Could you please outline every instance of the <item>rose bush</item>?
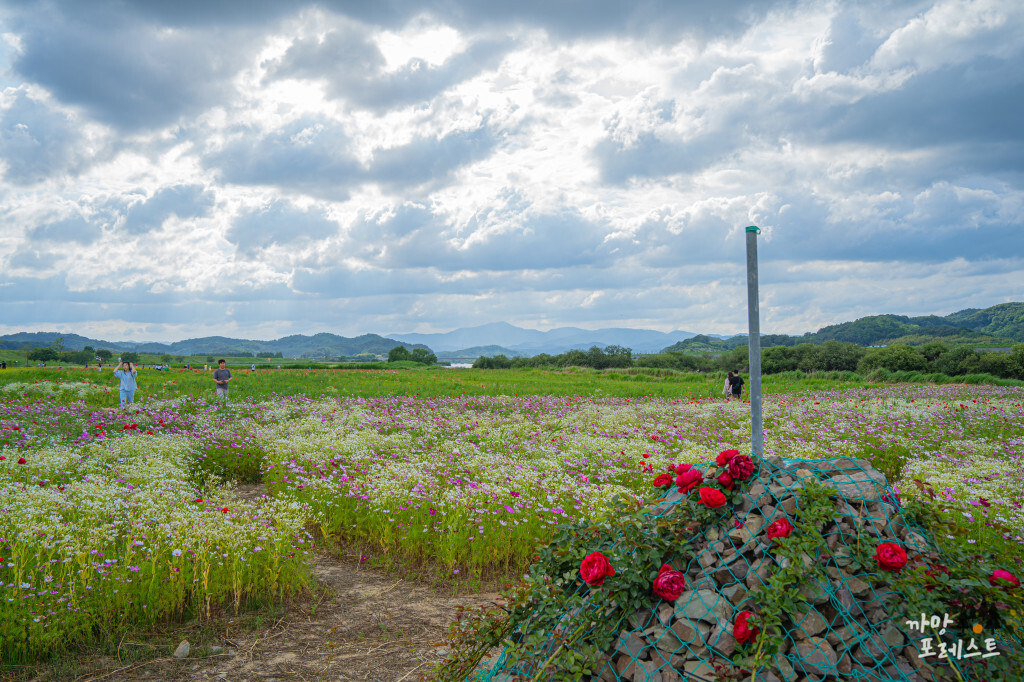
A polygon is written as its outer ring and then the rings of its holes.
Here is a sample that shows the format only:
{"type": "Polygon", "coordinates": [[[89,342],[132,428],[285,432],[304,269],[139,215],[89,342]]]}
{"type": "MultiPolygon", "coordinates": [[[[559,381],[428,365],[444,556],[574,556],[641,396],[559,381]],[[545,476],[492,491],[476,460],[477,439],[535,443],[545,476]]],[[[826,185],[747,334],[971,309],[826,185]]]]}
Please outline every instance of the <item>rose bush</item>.
{"type": "Polygon", "coordinates": [[[606,556],[600,552],[593,552],[585,557],[581,562],[580,573],[582,578],[588,585],[595,586],[599,586],[603,585],[605,578],[615,576],[615,571],[606,556]]]}
{"type": "Polygon", "coordinates": [[[906,564],[908,558],[905,550],[895,543],[887,542],[879,545],[876,550],[875,559],[880,570],[886,571],[897,572],[901,570],[906,564]]]}
{"type": "Polygon", "coordinates": [[[655,595],[664,600],[669,601],[675,601],[686,588],[685,578],[684,574],[673,569],[668,563],[662,565],[658,575],[654,581],[653,586],[653,591],[655,595]]]}

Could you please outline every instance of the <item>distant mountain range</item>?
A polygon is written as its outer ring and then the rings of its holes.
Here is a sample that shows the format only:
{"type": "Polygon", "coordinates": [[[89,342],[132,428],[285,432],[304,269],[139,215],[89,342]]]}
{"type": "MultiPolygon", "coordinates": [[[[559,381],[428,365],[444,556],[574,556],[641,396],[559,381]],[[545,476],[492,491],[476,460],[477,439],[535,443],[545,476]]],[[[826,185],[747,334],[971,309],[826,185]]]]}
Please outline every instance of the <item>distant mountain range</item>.
{"type": "MultiPolygon", "coordinates": [[[[0,336],[0,349],[27,349],[50,346],[60,337],[66,350],[79,350],[87,346],[100,349],[186,356],[195,355],[270,355],[280,352],[284,358],[320,358],[384,356],[396,345],[432,350],[440,359],[460,359],[503,354],[509,357],[564,353],[570,350],[614,346],[628,347],[636,354],[676,350],[692,352],[715,352],[746,344],[746,335],[727,336],[676,331],[666,333],[653,330],[622,328],[586,329],[566,327],[543,331],[522,328],[503,322],[498,322],[436,334],[400,333],[386,335],[366,334],[352,338],[326,333],[287,336],[276,340],[264,341],[212,336],[169,343],[126,341],[114,342],[87,338],[76,334],[52,332],[15,333],[0,336]]],[[[1010,302],[983,309],[967,309],[949,315],[912,317],[888,314],[864,317],[851,322],[827,326],[800,336],[762,334],[761,347],[817,343],[833,340],[857,343],[864,346],[897,343],[921,344],[936,340],[948,343],[1007,344],[1024,341],[1024,303],[1010,302]]]]}
{"type": "Polygon", "coordinates": [[[654,353],[671,344],[695,336],[693,332],[682,331],[664,332],[652,330],[624,328],[606,328],[591,330],[573,327],[563,327],[545,331],[521,328],[504,322],[499,322],[441,333],[388,333],[387,337],[410,343],[426,344],[439,353],[459,352],[460,354],[473,347],[497,345],[520,354],[530,356],[542,353],[557,354],[573,349],[588,349],[595,345],[602,348],[613,345],[631,348],[634,353],[654,353]]]}
{"type": "Polygon", "coordinates": [[[350,338],[322,332],[311,336],[293,335],[270,341],[239,339],[217,336],[190,339],[171,343],[124,341],[113,342],[88,338],[79,335],[54,332],[36,332],[11,334],[0,336],[0,349],[24,349],[50,346],[60,337],[63,341],[63,348],[70,350],[80,350],[86,346],[90,346],[97,350],[103,348],[115,351],[130,351],[155,354],[169,354],[174,356],[215,355],[228,356],[252,353],[256,356],[273,355],[280,352],[282,357],[312,359],[321,358],[386,356],[391,348],[402,344],[409,348],[428,348],[420,344],[410,344],[372,334],[350,338]]]}

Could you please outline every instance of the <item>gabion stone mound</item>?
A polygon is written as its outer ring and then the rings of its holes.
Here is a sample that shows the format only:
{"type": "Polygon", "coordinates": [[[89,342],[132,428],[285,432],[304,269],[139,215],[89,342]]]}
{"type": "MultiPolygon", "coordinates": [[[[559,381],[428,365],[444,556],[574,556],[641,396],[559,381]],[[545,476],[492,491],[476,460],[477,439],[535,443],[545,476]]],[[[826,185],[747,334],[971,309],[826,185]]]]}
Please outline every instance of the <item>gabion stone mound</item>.
{"type": "MultiPolygon", "coordinates": [[[[884,475],[862,460],[843,458],[819,460],[793,460],[774,457],[763,460],[740,506],[718,526],[706,529],[672,565],[686,573],[687,590],[671,603],[652,597],[652,606],[633,612],[613,649],[606,652],[596,675],[581,678],[606,682],[660,682],[748,680],[730,661],[737,646],[732,627],[738,611],[752,609],[751,595],[765,588],[773,567],[779,564],[765,530],[778,518],[799,519],[798,492],[811,477],[834,491],[835,517],[821,532],[826,544],[816,557],[802,556],[808,566],[817,561],[823,570],[821,579],[812,579],[799,588],[811,608],[782,623],[785,639],[780,651],[755,677],[762,682],[818,682],[824,680],[857,680],[863,682],[946,682],[957,678],[947,661],[920,657],[922,640],[933,633],[910,630],[894,606],[903,598],[875,575],[855,575],[851,549],[860,542],[872,548],[883,542],[897,542],[911,554],[935,549],[923,530],[906,521],[884,475]]],[[[531,680],[538,671],[506,668],[503,655],[487,677],[496,682],[531,680]]],[[[666,514],[685,497],[675,490],[651,510],[656,515],[666,514]]]]}

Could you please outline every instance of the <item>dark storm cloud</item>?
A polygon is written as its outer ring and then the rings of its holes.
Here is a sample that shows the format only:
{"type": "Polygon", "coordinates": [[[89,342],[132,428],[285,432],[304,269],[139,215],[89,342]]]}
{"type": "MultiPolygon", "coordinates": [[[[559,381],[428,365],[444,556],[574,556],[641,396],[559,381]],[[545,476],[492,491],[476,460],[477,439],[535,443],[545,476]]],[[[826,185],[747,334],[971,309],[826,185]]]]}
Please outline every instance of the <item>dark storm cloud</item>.
{"type": "Polygon", "coordinates": [[[606,240],[610,226],[594,223],[568,209],[561,213],[521,215],[513,197],[512,206],[498,211],[486,211],[475,217],[456,234],[426,207],[409,204],[400,207],[392,214],[378,219],[362,218],[351,225],[347,234],[353,245],[353,253],[381,267],[392,268],[416,268],[433,267],[443,271],[480,270],[488,271],[539,270],[585,265],[603,267],[634,252],[631,241],[623,239],[606,240]]]}
{"type": "Polygon", "coordinates": [[[250,254],[261,248],[265,248],[275,244],[287,244],[302,240],[323,239],[333,236],[338,233],[338,225],[315,210],[303,211],[294,206],[289,202],[280,200],[258,211],[246,213],[235,219],[225,238],[237,246],[240,252],[250,254]]]}
{"type": "Polygon", "coordinates": [[[215,202],[214,193],[199,185],[177,185],[160,189],[149,199],[133,204],[128,210],[122,230],[130,234],[142,234],[161,227],[164,221],[174,214],[180,219],[198,218],[207,215],[215,202]]]}
{"type": "Polygon", "coordinates": [[[340,124],[331,120],[317,117],[304,117],[280,129],[263,135],[253,129],[235,129],[230,141],[220,150],[203,159],[207,167],[218,169],[226,182],[244,185],[271,185],[340,200],[346,199],[353,182],[362,174],[362,169],[352,154],[351,141],[340,124]]]}
{"type": "Polygon", "coordinates": [[[11,29],[19,36],[21,47],[12,60],[12,70],[19,76],[47,88],[63,103],[81,106],[95,119],[118,128],[135,129],[160,127],[221,100],[230,88],[228,81],[241,66],[243,35],[212,30],[168,30],[161,24],[143,20],[117,3],[78,3],[61,11],[47,3],[32,3],[29,11],[13,16],[11,29]]]}
{"type": "Polygon", "coordinates": [[[77,216],[37,226],[29,231],[30,240],[44,240],[54,242],[73,242],[81,244],[90,244],[101,236],[102,230],[98,225],[91,223],[79,216],[77,216]]]}
{"type": "Polygon", "coordinates": [[[368,167],[364,167],[354,158],[349,137],[338,122],[318,117],[307,117],[257,138],[252,130],[245,135],[238,135],[221,150],[205,157],[206,166],[219,170],[224,180],[235,184],[276,186],[336,200],[346,199],[352,187],[374,181],[395,190],[414,188],[425,183],[441,182],[460,167],[487,157],[498,143],[497,135],[485,124],[475,129],[454,131],[442,137],[419,137],[404,145],[376,150],[368,167]]]}
{"type": "Polygon", "coordinates": [[[328,82],[328,95],[342,98],[351,104],[375,110],[385,110],[404,105],[427,101],[448,88],[497,65],[502,57],[513,45],[511,41],[480,40],[436,67],[420,59],[413,60],[394,72],[384,72],[385,60],[381,52],[370,39],[364,27],[348,25],[333,30],[324,37],[312,37],[296,40],[280,59],[268,65],[268,77],[322,80],[328,82]]]}
{"type": "Polygon", "coordinates": [[[13,104],[0,112],[0,158],[5,166],[4,179],[8,182],[17,185],[27,185],[40,182],[52,176],[75,172],[83,161],[81,147],[83,140],[76,123],[65,114],[33,99],[23,92],[17,92],[12,98],[13,104]]]}

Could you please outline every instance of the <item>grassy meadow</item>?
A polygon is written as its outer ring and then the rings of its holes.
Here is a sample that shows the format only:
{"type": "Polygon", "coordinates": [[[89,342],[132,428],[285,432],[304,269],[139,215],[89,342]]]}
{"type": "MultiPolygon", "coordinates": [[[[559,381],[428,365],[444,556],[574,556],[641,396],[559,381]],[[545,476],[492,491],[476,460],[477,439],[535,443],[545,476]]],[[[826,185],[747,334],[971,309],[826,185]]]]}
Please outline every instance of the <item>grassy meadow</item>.
{"type": "MultiPolygon", "coordinates": [[[[557,524],[578,517],[608,515],[616,499],[649,500],[657,495],[650,480],[676,463],[707,461],[724,448],[750,449],[748,404],[721,400],[722,376],[661,371],[406,369],[366,370],[234,370],[230,403],[217,403],[210,372],[140,370],[136,405],[121,410],[111,369],[33,369],[0,372],[0,663],[11,665],[48,656],[61,649],[115,637],[129,627],[161,620],[203,617],[214,606],[236,609],[249,602],[281,599],[307,586],[314,543],[355,543],[372,549],[374,560],[414,565],[435,578],[454,580],[520,575],[557,524]],[[258,500],[236,494],[238,483],[260,484],[268,494],[258,500]]],[[[1024,511],[1024,388],[991,386],[879,385],[802,375],[765,376],[765,454],[808,459],[846,455],[870,460],[906,496],[919,495],[914,478],[931,485],[961,537],[997,552],[1020,568],[1024,511]]]]}

